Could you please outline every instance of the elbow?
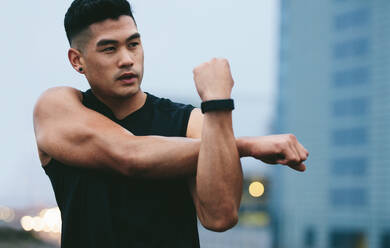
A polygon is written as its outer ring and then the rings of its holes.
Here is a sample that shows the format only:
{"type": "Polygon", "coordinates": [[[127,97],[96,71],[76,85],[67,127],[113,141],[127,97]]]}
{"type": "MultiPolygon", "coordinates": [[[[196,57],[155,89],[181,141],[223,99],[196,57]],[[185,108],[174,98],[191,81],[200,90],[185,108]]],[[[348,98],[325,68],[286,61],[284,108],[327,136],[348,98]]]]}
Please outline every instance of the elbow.
{"type": "Polygon", "coordinates": [[[224,232],[234,227],[238,222],[238,211],[229,211],[229,212],[219,216],[220,217],[213,218],[209,218],[209,220],[207,221],[201,221],[202,224],[206,229],[217,232],[224,232]]]}

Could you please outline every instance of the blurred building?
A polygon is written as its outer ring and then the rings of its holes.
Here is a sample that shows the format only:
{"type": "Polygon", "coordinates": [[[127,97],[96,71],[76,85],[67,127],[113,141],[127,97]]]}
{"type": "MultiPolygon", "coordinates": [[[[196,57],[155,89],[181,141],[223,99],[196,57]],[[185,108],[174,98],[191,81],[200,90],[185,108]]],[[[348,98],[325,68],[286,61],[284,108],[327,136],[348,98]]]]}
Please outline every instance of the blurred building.
{"type": "Polygon", "coordinates": [[[281,0],[279,89],[277,115],[275,122],[275,131],[281,133],[294,133],[310,152],[307,172],[301,174],[285,168],[277,168],[272,181],[274,239],[275,247],[304,248],[341,248],[360,247],[381,248],[390,247],[390,146],[390,0],[329,0],[325,1],[281,0]]]}

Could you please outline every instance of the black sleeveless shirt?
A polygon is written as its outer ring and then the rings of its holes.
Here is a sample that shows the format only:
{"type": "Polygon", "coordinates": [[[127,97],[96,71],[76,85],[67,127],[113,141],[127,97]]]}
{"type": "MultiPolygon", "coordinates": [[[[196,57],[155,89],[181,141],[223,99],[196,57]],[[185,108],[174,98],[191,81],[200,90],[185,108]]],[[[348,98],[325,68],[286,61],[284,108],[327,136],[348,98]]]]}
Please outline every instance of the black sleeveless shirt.
{"type": "MultiPolygon", "coordinates": [[[[62,223],[62,236],[61,247],[66,248],[114,248],[143,247],[148,248],[199,247],[196,212],[185,178],[171,179],[141,179],[125,177],[111,173],[66,165],[52,159],[50,163],[43,168],[49,177],[53,187],[57,203],[61,211],[62,223]]],[[[111,110],[96,98],[90,89],[83,94],[83,104],[87,107],[101,113],[122,126],[137,136],[153,135],[185,137],[190,114],[193,106],[174,103],[167,99],[159,98],[149,94],[143,107],[121,120],[116,119],[111,110]]]]}

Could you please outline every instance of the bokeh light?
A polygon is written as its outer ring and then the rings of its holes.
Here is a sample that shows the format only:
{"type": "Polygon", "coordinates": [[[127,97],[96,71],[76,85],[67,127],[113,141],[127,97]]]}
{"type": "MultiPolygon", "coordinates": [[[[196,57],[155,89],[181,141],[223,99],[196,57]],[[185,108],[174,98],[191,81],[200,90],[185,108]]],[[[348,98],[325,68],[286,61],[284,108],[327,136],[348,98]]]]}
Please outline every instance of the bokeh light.
{"type": "Polygon", "coordinates": [[[60,210],[58,208],[44,209],[40,211],[39,216],[32,217],[30,216],[25,216],[21,219],[21,223],[22,227],[25,231],[29,231],[33,230],[36,232],[59,233],[61,232],[61,215],[60,210]]]}
{"type": "Polygon", "coordinates": [[[33,224],[32,217],[30,216],[24,216],[23,218],[22,216],[21,222],[22,228],[26,231],[31,231],[33,228],[33,224]]]}
{"type": "Polygon", "coordinates": [[[256,182],[252,182],[249,187],[249,192],[252,197],[261,197],[264,193],[264,186],[261,182],[255,181],[256,182]]]}
{"type": "Polygon", "coordinates": [[[15,217],[15,213],[14,210],[5,206],[0,206],[0,221],[11,222],[13,221],[15,217]]]}

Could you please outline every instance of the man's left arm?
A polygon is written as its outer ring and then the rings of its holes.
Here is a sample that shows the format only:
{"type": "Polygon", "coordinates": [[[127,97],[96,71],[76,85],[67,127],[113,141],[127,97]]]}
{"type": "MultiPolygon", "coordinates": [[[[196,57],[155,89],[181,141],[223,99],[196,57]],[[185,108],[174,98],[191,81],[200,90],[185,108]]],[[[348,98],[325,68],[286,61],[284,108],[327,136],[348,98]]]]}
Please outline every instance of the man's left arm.
{"type": "MultiPolygon", "coordinates": [[[[196,176],[189,178],[189,186],[197,212],[199,218],[201,222],[205,227],[214,231],[223,231],[233,227],[237,220],[237,213],[235,212],[229,216],[234,216],[233,221],[228,221],[221,225],[211,228],[207,226],[208,218],[213,217],[214,213],[217,217],[221,205],[231,204],[234,211],[238,211],[240,203],[242,191],[242,178],[241,165],[238,164],[239,168],[229,165],[222,168],[223,173],[212,173],[216,171],[215,164],[207,164],[214,167],[210,173],[207,172],[207,168],[203,167],[201,172],[197,171],[196,176]],[[216,195],[215,188],[219,189],[216,195]],[[229,202],[220,202],[226,200],[229,202]]],[[[293,169],[301,172],[307,170],[304,162],[310,153],[300,144],[295,136],[291,134],[281,134],[275,135],[255,137],[244,137],[235,139],[235,143],[240,157],[245,157],[249,156],[269,164],[280,164],[288,166],[293,169]]],[[[187,137],[192,138],[201,139],[204,119],[204,116],[199,109],[194,109],[191,114],[188,125],[187,132],[187,137]]],[[[224,150],[217,150],[216,156],[223,154],[224,150]]],[[[220,210],[220,214],[225,213],[220,210]]]]}
{"type": "MultiPolygon", "coordinates": [[[[197,166],[197,170],[190,187],[198,217],[203,226],[214,231],[224,231],[230,228],[236,224],[238,220],[238,211],[241,199],[242,189],[242,170],[232,126],[232,111],[229,109],[214,111],[207,111],[202,115],[198,109],[194,109],[190,117],[187,132],[187,137],[201,138],[197,166]]],[[[232,89],[234,82],[231,75],[229,63],[226,59],[214,59],[210,61],[202,64],[194,69],[194,81],[199,95],[203,102],[213,100],[230,98],[232,89]]]]}

